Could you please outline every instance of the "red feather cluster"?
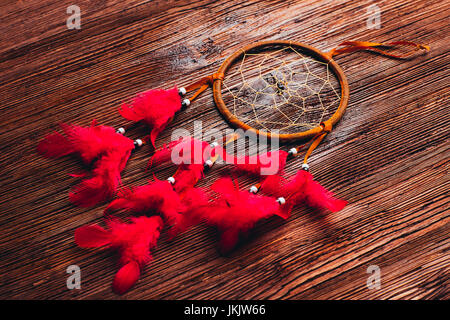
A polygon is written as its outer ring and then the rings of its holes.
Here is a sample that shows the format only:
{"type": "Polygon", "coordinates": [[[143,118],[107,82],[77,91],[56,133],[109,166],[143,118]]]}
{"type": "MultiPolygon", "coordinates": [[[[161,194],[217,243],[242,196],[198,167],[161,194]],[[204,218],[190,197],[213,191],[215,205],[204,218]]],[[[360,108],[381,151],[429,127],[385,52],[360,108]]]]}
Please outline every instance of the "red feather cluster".
{"type": "Polygon", "coordinates": [[[220,244],[220,248],[223,253],[229,252],[237,244],[240,235],[244,235],[253,227],[255,223],[262,219],[265,219],[278,214],[279,205],[274,198],[270,197],[256,195],[246,191],[240,191],[237,185],[229,178],[221,178],[214,183],[211,188],[216,193],[218,197],[214,204],[197,211],[196,214],[200,215],[197,219],[205,220],[207,224],[217,227],[221,233],[220,244]]]}
{"type": "Polygon", "coordinates": [[[119,223],[116,219],[108,219],[109,232],[95,225],[81,227],[76,230],[75,236],[76,242],[80,247],[87,248],[98,247],[108,245],[119,250],[121,255],[120,261],[122,266],[116,275],[113,285],[114,291],[120,294],[127,292],[139,278],[141,268],[150,261],[149,251],[156,246],[156,242],[163,226],[163,218],[166,225],[170,226],[170,236],[180,233],[196,222],[199,215],[198,211],[208,204],[208,196],[199,188],[188,188],[179,195],[168,181],[156,181],[146,185],[122,191],[119,198],[113,201],[105,210],[106,215],[115,210],[121,210],[141,214],[150,215],[150,218],[145,216],[137,218],[131,218],[132,224],[119,223]]]}
{"type": "Polygon", "coordinates": [[[75,187],[69,195],[72,202],[80,206],[92,206],[113,196],[120,182],[120,173],[124,168],[132,151],[134,148],[133,141],[119,134],[111,127],[98,125],[94,119],[90,127],[83,127],[61,123],[60,125],[65,135],[56,132],[48,136],[38,144],[37,150],[42,156],[56,158],[71,154],[75,154],[79,156],[85,164],[89,164],[93,163],[93,169],[91,173],[91,177],[85,180],[75,187]]]}
{"type": "Polygon", "coordinates": [[[293,178],[287,180],[277,175],[270,176],[261,184],[261,191],[273,195],[282,196],[286,199],[286,203],[281,207],[282,215],[289,217],[293,207],[299,204],[304,203],[311,207],[322,209],[327,209],[333,212],[339,211],[345,207],[347,203],[346,201],[335,198],[332,193],[319,184],[308,171],[303,170],[299,170],[293,178]]]}
{"type": "Polygon", "coordinates": [[[173,237],[185,231],[192,226],[198,224],[202,221],[203,212],[209,207],[209,197],[202,189],[198,188],[186,188],[180,195],[180,201],[181,205],[179,209],[180,214],[176,217],[179,219],[175,223],[170,230],[170,236],[173,237]]]}
{"type": "Polygon", "coordinates": [[[104,212],[106,216],[116,210],[122,210],[132,213],[150,215],[160,215],[164,218],[165,224],[171,227],[170,234],[173,236],[184,231],[191,226],[199,222],[199,213],[208,203],[209,199],[206,193],[201,189],[192,187],[186,188],[181,192],[177,193],[172,185],[167,181],[156,181],[136,188],[121,191],[118,199],[111,202],[104,212]]]}
{"type": "Polygon", "coordinates": [[[147,124],[151,130],[150,139],[154,147],[155,141],[160,132],[162,132],[167,125],[173,118],[176,112],[180,110],[182,105],[180,96],[176,87],[169,90],[164,90],[158,89],[141,92],[128,103],[123,105],[119,109],[119,113],[125,118],[131,121],[137,122],[141,121],[147,124]]]}
{"type": "Polygon", "coordinates": [[[123,294],[131,288],[139,278],[141,270],[151,259],[150,251],[155,247],[163,225],[161,218],[157,216],[151,217],[143,217],[131,218],[131,223],[124,223],[115,219],[111,219],[107,221],[108,230],[96,225],[89,225],[78,228],[75,233],[75,240],[78,246],[85,248],[93,248],[106,246],[119,251],[121,267],[114,277],[113,288],[116,293],[123,294]]]}
{"type": "Polygon", "coordinates": [[[133,213],[153,215],[154,214],[160,214],[168,224],[173,225],[178,220],[179,210],[181,203],[178,195],[174,190],[171,184],[167,181],[161,181],[157,180],[146,185],[128,189],[121,190],[119,197],[109,204],[104,211],[105,215],[117,210],[122,210],[133,213]]]}
{"type": "MultiPolygon", "coordinates": [[[[119,251],[121,267],[114,277],[113,290],[120,294],[127,292],[139,278],[142,268],[152,259],[151,250],[155,247],[164,224],[170,227],[169,235],[174,236],[203,221],[220,231],[220,250],[225,254],[236,246],[241,236],[245,236],[258,221],[277,215],[285,219],[289,217],[293,206],[303,203],[313,207],[338,211],[345,207],[346,201],[335,199],[333,195],[314,180],[309,172],[301,170],[288,181],[279,175],[285,167],[288,153],[280,150],[253,156],[232,157],[220,146],[212,148],[209,143],[186,136],[156,151],[150,164],[159,164],[170,161],[178,166],[173,186],[169,181],[157,180],[146,185],[120,191],[118,197],[104,209],[105,216],[119,209],[144,216],[130,218],[130,223],[125,223],[115,218],[106,218],[107,229],[93,224],[78,228],[74,234],[77,245],[84,248],[108,247],[119,251]],[[235,182],[229,178],[221,178],[210,187],[216,194],[215,202],[210,204],[208,194],[193,185],[204,176],[205,163],[217,154],[228,163],[235,165],[237,171],[265,177],[260,189],[268,195],[264,196],[240,190],[235,182]],[[277,199],[282,196],[286,202],[279,205],[277,199]]],[[[71,154],[77,154],[85,164],[93,166],[90,177],[81,182],[69,193],[71,201],[81,206],[90,206],[113,196],[120,183],[120,175],[134,147],[133,141],[116,132],[112,127],[98,125],[94,119],[90,127],[61,124],[64,135],[56,132],[46,137],[38,146],[38,152],[46,157],[59,157],[71,154]]],[[[128,120],[145,123],[151,128],[150,139],[154,146],[156,138],[182,107],[177,87],[170,90],[151,90],[141,93],[119,109],[120,114],[128,120]]]]}

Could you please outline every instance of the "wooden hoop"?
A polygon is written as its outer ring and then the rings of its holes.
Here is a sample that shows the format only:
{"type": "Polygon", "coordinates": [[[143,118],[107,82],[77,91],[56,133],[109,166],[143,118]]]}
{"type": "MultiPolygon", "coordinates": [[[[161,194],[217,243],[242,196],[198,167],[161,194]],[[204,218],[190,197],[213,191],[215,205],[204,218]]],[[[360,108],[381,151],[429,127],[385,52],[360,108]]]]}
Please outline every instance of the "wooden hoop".
{"type": "MultiPolygon", "coordinates": [[[[270,41],[263,41],[254,43],[241,48],[223,62],[217,73],[225,75],[233,63],[240,58],[245,53],[256,48],[266,47],[273,45],[280,45],[291,46],[295,48],[299,48],[306,51],[319,60],[330,65],[333,72],[338,79],[341,87],[341,98],[339,106],[331,118],[325,121],[334,126],[342,117],[348,104],[349,92],[348,82],[342,70],[339,66],[332,58],[332,54],[322,52],[315,48],[298,42],[279,40],[274,40],[270,41]]],[[[240,128],[244,130],[249,130],[261,136],[265,136],[269,138],[277,138],[283,141],[291,141],[310,138],[323,131],[323,126],[321,125],[306,131],[289,134],[279,134],[267,132],[256,129],[241,121],[236,116],[232,114],[225,104],[222,97],[222,90],[223,78],[216,78],[213,84],[213,94],[215,103],[219,111],[232,126],[240,128]]]]}

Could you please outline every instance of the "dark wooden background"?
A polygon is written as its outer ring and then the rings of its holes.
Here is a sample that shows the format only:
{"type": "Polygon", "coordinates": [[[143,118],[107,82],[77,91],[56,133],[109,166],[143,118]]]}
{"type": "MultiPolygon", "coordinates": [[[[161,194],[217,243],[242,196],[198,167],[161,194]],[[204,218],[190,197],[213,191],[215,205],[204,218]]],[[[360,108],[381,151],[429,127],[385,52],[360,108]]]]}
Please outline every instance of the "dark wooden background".
{"type": "MultiPolygon", "coordinates": [[[[298,207],[289,221],[284,222],[274,219],[258,224],[250,239],[227,257],[218,255],[215,231],[202,225],[170,242],[163,235],[154,254],[154,262],[147,267],[136,286],[122,298],[152,299],[219,298],[252,299],[449,299],[449,293],[449,109],[449,1],[400,1],[148,1],[76,0],[14,1],[6,0],[0,3],[0,103],[1,112],[0,277],[0,298],[56,299],[120,298],[112,293],[110,286],[116,269],[116,257],[107,251],[77,249],[73,239],[74,230],[83,224],[101,221],[103,205],[92,208],[77,208],[68,201],[68,190],[79,181],[67,175],[82,167],[71,157],[55,160],[43,159],[34,152],[38,141],[63,121],[86,125],[94,118],[105,124],[117,127],[125,123],[115,111],[121,102],[137,92],[151,88],[186,85],[201,76],[213,73],[224,59],[241,46],[257,40],[288,39],[300,41],[327,51],[344,40],[409,40],[431,45],[431,53],[411,61],[397,61],[364,52],[336,57],[349,79],[350,101],[346,115],[311,158],[312,171],[320,182],[351,203],[343,211],[322,217],[314,210],[298,207]],[[66,267],[78,264],[82,271],[82,290],[68,290],[66,267]],[[73,3],[81,7],[81,30],[68,30],[66,7],[73,3]],[[381,29],[366,29],[367,7],[375,2],[381,9],[381,29]],[[381,270],[381,289],[369,290],[366,285],[369,265],[378,265],[381,270]]],[[[201,119],[205,128],[228,128],[215,108],[210,90],[192,108],[179,114],[158,141],[158,146],[170,140],[171,131],[181,125],[191,129],[194,120],[201,119]]],[[[144,170],[152,149],[147,146],[131,157],[123,176],[124,185],[143,185],[153,174],[144,170]]],[[[206,187],[224,169],[218,166],[199,184],[206,187]]],[[[165,179],[173,173],[173,167],[163,166],[155,174],[165,179]]],[[[128,134],[133,138],[141,137],[147,130],[139,127],[128,134]]],[[[293,174],[300,166],[295,161],[287,170],[293,174]]]]}

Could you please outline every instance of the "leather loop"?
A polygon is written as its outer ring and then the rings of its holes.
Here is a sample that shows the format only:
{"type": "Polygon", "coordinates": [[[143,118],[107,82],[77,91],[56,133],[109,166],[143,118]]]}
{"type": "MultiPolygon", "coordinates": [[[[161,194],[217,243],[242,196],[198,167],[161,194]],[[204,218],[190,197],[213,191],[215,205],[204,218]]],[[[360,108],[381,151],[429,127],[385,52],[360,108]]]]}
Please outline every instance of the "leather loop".
{"type": "Polygon", "coordinates": [[[326,121],[320,123],[320,124],[322,128],[323,132],[327,132],[327,133],[331,132],[333,125],[332,127],[332,123],[328,120],[326,121]]]}
{"type": "Polygon", "coordinates": [[[224,77],[224,73],[222,73],[216,72],[218,73],[214,73],[212,76],[213,81],[215,80],[219,80],[223,81],[224,77]]]}

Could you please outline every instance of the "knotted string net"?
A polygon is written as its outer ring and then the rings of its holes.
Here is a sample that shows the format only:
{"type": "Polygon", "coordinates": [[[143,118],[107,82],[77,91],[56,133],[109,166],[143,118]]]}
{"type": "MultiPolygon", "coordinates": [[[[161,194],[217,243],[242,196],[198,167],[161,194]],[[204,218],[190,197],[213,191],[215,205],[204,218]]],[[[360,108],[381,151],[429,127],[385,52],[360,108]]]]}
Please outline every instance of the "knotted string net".
{"type": "Polygon", "coordinates": [[[338,107],[340,102],[340,84],[328,63],[313,58],[310,53],[294,47],[275,45],[257,49],[244,53],[241,59],[234,62],[224,78],[222,94],[223,99],[230,112],[244,123],[256,129],[270,131],[277,130],[280,134],[285,133],[289,134],[305,131],[316,127],[323,121],[331,117],[338,107]]]}

